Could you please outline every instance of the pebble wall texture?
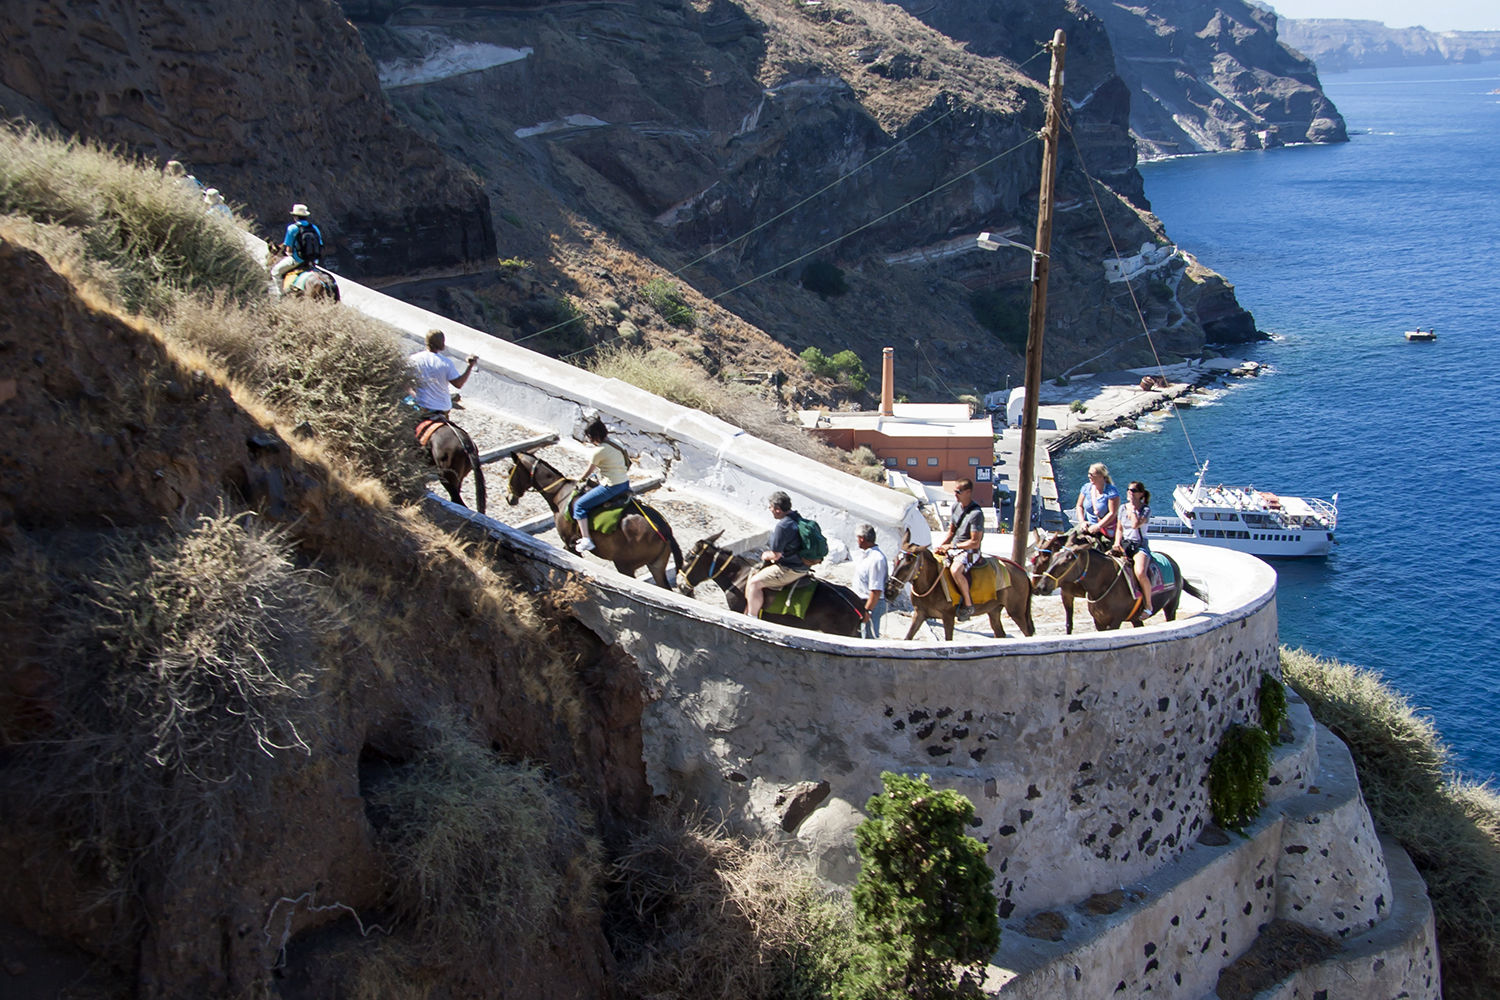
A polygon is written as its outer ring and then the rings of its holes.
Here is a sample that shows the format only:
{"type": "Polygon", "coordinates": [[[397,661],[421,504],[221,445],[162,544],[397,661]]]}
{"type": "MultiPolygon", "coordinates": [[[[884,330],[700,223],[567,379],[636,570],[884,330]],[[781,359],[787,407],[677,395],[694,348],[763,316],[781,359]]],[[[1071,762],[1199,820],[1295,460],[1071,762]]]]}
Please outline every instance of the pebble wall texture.
{"type": "Polygon", "coordinates": [[[1145,877],[1191,845],[1209,817],[1204,775],[1220,736],[1231,723],[1253,718],[1260,675],[1278,671],[1273,572],[1256,559],[1189,546],[1171,548],[1191,577],[1209,581],[1211,610],[1188,621],[1146,630],[919,647],[892,640],[841,640],[734,618],[675,594],[626,583],[595,589],[596,601],[574,606],[581,618],[637,658],[646,683],[645,752],[648,779],[658,794],[688,797],[744,830],[793,835],[809,850],[821,875],[849,885],[858,874],[852,833],[884,770],[931,775],[935,785],[959,790],[977,807],[973,834],[988,845],[1003,918],[1078,899],[1145,877]]]}

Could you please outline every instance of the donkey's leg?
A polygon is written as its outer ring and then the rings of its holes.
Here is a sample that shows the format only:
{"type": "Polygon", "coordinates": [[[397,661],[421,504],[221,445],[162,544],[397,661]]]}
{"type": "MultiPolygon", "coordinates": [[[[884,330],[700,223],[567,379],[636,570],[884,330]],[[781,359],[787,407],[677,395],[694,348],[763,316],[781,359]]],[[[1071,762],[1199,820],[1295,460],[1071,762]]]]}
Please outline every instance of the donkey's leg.
{"type": "Polygon", "coordinates": [[[993,632],[996,638],[1008,638],[1004,630],[1001,615],[1001,605],[997,602],[987,613],[993,632]]]}
{"type": "Polygon", "coordinates": [[[913,639],[917,632],[926,621],[926,617],[924,613],[914,606],[911,624],[904,640],[909,641],[913,639]]]}

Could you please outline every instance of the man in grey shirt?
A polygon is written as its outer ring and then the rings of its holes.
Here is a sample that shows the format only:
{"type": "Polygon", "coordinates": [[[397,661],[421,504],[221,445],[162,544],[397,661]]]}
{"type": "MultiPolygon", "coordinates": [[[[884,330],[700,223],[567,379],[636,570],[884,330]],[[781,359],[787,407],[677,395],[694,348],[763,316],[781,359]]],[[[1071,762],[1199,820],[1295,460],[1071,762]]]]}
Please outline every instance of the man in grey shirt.
{"type": "Polygon", "coordinates": [[[984,530],[984,510],[972,500],[973,486],[971,479],[962,479],[955,485],[955,498],[959,507],[945,539],[934,550],[939,556],[946,556],[951,575],[960,592],[962,603],[957,616],[959,620],[966,621],[972,616],[973,610],[967,571],[982,558],[980,548],[984,530]]]}

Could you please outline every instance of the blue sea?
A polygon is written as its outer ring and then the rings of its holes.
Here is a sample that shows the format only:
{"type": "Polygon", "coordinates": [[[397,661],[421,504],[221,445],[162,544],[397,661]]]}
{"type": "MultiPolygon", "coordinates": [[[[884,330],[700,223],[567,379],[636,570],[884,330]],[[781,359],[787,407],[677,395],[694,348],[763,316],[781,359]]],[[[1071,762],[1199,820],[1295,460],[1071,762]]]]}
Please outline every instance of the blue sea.
{"type": "Polygon", "coordinates": [[[1475,65],[1364,71],[1324,76],[1321,83],[1349,124],[1348,144],[1182,158],[1143,166],[1147,194],[1173,240],[1234,283],[1239,301],[1275,341],[1231,352],[1272,366],[1272,375],[1238,381],[1213,404],[1187,409],[1153,429],[1074,449],[1054,463],[1063,497],[1076,495],[1090,461],[1106,461],[1116,482],[1142,478],[1153,491],[1158,513],[1169,513],[1172,485],[1193,480],[1194,456],[1210,461],[1209,479],[1297,495],[1339,498],[1338,546],[1327,560],[1276,562],[1281,642],[1377,671],[1435,723],[1464,774],[1483,780],[1500,774],[1500,375],[1500,93],[1500,62],[1475,65]],[[1436,343],[1407,343],[1403,330],[1435,327],[1436,343]]]}

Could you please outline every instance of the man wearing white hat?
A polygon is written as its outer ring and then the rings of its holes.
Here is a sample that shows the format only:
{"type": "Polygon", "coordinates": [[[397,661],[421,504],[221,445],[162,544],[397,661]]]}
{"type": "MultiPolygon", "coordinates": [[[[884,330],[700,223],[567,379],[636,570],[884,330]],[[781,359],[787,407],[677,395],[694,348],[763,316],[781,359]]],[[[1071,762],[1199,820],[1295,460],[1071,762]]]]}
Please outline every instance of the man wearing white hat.
{"type": "Polygon", "coordinates": [[[297,267],[311,268],[321,260],[323,241],[320,229],[311,221],[309,208],[304,204],[296,203],[290,211],[294,221],[288,226],[282,243],[287,254],[273,266],[271,271],[274,289],[279,296],[283,290],[283,280],[286,274],[297,267]]]}

